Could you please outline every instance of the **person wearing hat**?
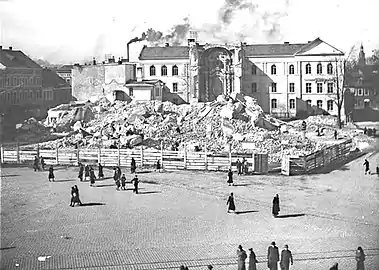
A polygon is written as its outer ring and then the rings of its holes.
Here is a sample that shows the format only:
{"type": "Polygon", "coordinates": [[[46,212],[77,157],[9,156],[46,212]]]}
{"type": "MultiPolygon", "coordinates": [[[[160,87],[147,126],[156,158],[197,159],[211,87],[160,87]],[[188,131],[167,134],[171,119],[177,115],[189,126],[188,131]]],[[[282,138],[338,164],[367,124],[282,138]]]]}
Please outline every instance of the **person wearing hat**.
{"type": "Polygon", "coordinates": [[[238,260],[238,270],[246,270],[245,261],[247,257],[246,251],[244,250],[243,249],[241,245],[239,245],[238,248],[237,252],[238,260]]]}
{"type": "Polygon", "coordinates": [[[256,263],[258,263],[257,259],[256,261],[256,256],[253,250],[253,248],[249,248],[250,253],[249,256],[249,263],[248,270],[257,270],[256,265],[256,263]]]}
{"type": "Polygon", "coordinates": [[[273,242],[272,241],[271,246],[268,247],[268,251],[267,260],[268,260],[267,265],[270,270],[278,270],[279,252],[275,242],[273,242]]]}
{"type": "Polygon", "coordinates": [[[293,259],[291,251],[288,248],[288,244],[284,245],[284,248],[281,253],[281,259],[280,263],[281,267],[282,270],[289,270],[290,262],[292,266],[293,264],[293,259]]]}

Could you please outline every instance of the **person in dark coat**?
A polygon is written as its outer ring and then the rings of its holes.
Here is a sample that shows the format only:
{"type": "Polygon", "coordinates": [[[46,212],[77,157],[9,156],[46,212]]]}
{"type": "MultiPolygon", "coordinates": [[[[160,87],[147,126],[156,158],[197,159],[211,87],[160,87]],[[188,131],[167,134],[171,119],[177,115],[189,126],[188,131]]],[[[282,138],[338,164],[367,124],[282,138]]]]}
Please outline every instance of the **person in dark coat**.
{"type": "Polygon", "coordinates": [[[233,185],[233,173],[231,169],[229,169],[228,172],[228,177],[227,182],[229,186],[233,185]]]}
{"type": "Polygon", "coordinates": [[[116,186],[116,190],[119,191],[120,189],[120,178],[118,177],[116,177],[115,182],[116,186]]]}
{"type": "Polygon", "coordinates": [[[89,165],[86,165],[85,168],[85,179],[83,180],[88,180],[86,179],[90,178],[90,169],[89,165]]]}
{"type": "Polygon", "coordinates": [[[43,172],[45,170],[45,166],[46,164],[44,160],[43,156],[40,157],[40,162],[42,170],[43,172]]]}
{"type": "Polygon", "coordinates": [[[95,184],[96,177],[94,171],[93,167],[91,165],[90,167],[90,186],[94,186],[95,184]]]}
{"type": "Polygon", "coordinates": [[[337,136],[338,134],[336,129],[334,132],[334,139],[337,140],[337,136]]]}
{"type": "Polygon", "coordinates": [[[246,174],[246,167],[247,163],[245,157],[243,157],[241,164],[242,173],[245,174],[246,174]]]}
{"type": "Polygon", "coordinates": [[[135,173],[136,169],[136,163],[134,158],[132,156],[131,163],[131,172],[132,174],[135,173]]]}
{"type": "Polygon", "coordinates": [[[376,167],[376,172],[379,178],[379,166],[376,167]]]}
{"type": "Polygon", "coordinates": [[[121,178],[121,189],[123,190],[127,190],[125,189],[126,183],[126,178],[124,173],[121,178]]]}
{"type": "Polygon", "coordinates": [[[237,159],[236,164],[238,175],[241,175],[242,173],[241,167],[241,163],[239,159],[237,159]]]}
{"type": "Polygon", "coordinates": [[[253,250],[253,248],[250,248],[249,251],[250,251],[249,258],[249,263],[248,270],[257,270],[256,263],[258,263],[257,258],[256,260],[256,256],[253,250]]]}
{"type": "Polygon", "coordinates": [[[229,196],[226,204],[228,205],[228,213],[230,213],[230,211],[236,212],[235,211],[236,208],[235,205],[233,193],[231,193],[230,196],[229,196]]]}
{"type": "Polygon", "coordinates": [[[34,159],[33,168],[35,172],[38,170],[39,170],[39,160],[37,156],[35,156],[34,159]]]}
{"type": "Polygon", "coordinates": [[[79,196],[79,190],[77,186],[78,185],[76,185],[72,187],[71,194],[72,195],[71,202],[70,206],[74,207],[76,202],[77,203],[79,203],[77,204],[82,205],[82,203],[79,196]]]}
{"type": "Polygon", "coordinates": [[[139,181],[137,175],[137,173],[134,178],[133,178],[131,182],[134,184],[134,188],[133,192],[137,194],[138,194],[138,187],[139,181]]]}
{"type": "Polygon", "coordinates": [[[98,178],[100,179],[104,178],[103,167],[100,162],[98,165],[98,178]]]}
{"type": "Polygon", "coordinates": [[[268,251],[267,260],[268,260],[267,265],[270,270],[278,270],[279,252],[278,248],[275,243],[276,242],[272,242],[271,244],[272,245],[268,247],[268,251]]]}
{"type": "Polygon", "coordinates": [[[277,193],[273,200],[272,213],[274,217],[277,217],[280,211],[279,199],[279,195],[277,193]]]}
{"type": "Polygon", "coordinates": [[[328,270],[338,270],[338,263],[336,263],[328,270]]]}
{"type": "Polygon", "coordinates": [[[239,245],[237,250],[238,264],[238,270],[246,270],[245,261],[247,257],[246,251],[244,250],[243,249],[241,245],[239,245]]]}
{"type": "Polygon", "coordinates": [[[290,262],[292,266],[293,264],[293,259],[291,251],[288,249],[288,245],[284,245],[284,248],[281,253],[281,258],[280,265],[282,270],[289,270],[290,262]]]}
{"type": "Polygon", "coordinates": [[[362,248],[362,247],[359,246],[356,251],[355,260],[356,258],[357,264],[357,268],[355,269],[360,270],[364,270],[365,268],[364,264],[365,258],[365,254],[362,248]]]}
{"type": "Polygon", "coordinates": [[[48,177],[49,181],[54,181],[55,180],[54,169],[52,165],[51,165],[49,169],[49,173],[48,177]]]}
{"type": "Polygon", "coordinates": [[[365,166],[365,175],[368,174],[370,174],[369,162],[366,158],[365,161],[363,165],[365,166]]]}
{"type": "Polygon", "coordinates": [[[118,177],[118,171],[116,167],[114,167],[114,176],[113,177],[114,181],[116,181],[118,177]]]}
{"type": "Polygon", "coordinates": [[[156,164],[156,169],[159,173],[161,169],[161,167],[160,160],[158,160],[156,164]]]}
{"type": "Polygon", "coordinates": [[[84,167],[85,166],[81,163],[79,163],[79,170],[78,177],[80,181],[83,181],[84,167]]]}

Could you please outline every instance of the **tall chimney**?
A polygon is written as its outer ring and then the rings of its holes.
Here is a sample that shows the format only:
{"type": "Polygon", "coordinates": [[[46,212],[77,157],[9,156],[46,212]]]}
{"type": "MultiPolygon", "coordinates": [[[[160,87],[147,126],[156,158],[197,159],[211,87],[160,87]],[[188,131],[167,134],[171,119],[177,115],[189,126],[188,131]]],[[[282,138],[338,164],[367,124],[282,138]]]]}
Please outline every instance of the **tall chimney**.
{"type": "Polygon", "coordinates": [[[127,51],[126,62],[129,62],[129,42],[127,45],[127,51]]]}

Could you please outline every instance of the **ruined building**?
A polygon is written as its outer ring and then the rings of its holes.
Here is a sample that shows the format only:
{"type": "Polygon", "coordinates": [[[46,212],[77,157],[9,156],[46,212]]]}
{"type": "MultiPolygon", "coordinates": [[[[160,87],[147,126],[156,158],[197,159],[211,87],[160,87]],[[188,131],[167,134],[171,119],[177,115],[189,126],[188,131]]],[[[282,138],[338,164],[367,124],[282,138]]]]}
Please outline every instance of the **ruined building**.
{"type": "MultiPolygon", "coordinates": [[[[97,95],[103,90],[105,95],[111,95],[112,91],[122,91],[131,98],[141,91],[137,84],[143,84],[147,87],[148,83],[159,84],[162,94],[157,96],[153,94],[157,91],[153,85],[144,99],[170,100],[176,103],[187,102],[201,102],[214,101],[220,94],[228,95],[233,92],[242,93],[256,98],[264,111],[280,118],[289,118],[297,116],[303,113],[322,112],[337,114],[336,97],[337,90],[343,83],[343,77],[342,58],[344,53],[318,38],[307,43],[293,44],[286,42],[282,44],[257,44],[249,45],[245,43],[233,44],[199,44],[195,37],[189,37],[187,46],[173,46],[167,43],[163,46],[144,46],[141,52],[137,63],[128,63],[134,71],[128,76],[121,77],[113,73],[107,80],[100,80],[95,91],[87,91],[85,96],[82,90],[75,87],[75,68],[73,75],[73,95],[80,99],[88,99],[90,94],[97,95]],[[112,89],[107,86],[111,81],[119,79],[120,88],[112,89]],[[136,74],[140,74],[137,81],[136,74]]],[[[108,68],[106,64],[96,69],[108,68]]],[[[81,66],[76,69],[90,68],[81,66]]]]}

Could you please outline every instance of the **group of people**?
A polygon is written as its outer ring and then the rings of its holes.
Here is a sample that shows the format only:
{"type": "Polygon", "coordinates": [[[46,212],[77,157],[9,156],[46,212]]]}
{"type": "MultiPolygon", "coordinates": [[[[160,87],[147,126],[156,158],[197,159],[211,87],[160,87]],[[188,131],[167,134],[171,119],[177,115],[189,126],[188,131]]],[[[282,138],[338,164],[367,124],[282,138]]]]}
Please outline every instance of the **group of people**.
{"type": "MultiPolygon", "coordinates": [[[[122,174],[121,169],[120,167],[115,167],[114,170],[114,176],[113,176],[116,186],[116,190],[119,191],[121,187],[121,190],[126,190],[126,178],[125,174],[122,174]]],[[[138,186],[139,182],[137,174],[136,173],[134,177],[131,181],[131,182],[134,186],[133,192],[137,194],[138,194],[138,186]]],[[[135,167],[134,170],[132,168],[131,171],[133,173],[135,173],[135,167]]],[[[132,163],[134,159],[132,157],[132,163]]]]}
{"type": "MultiPolygon", "coordinates": [[[[278,270],[278,263],[281,270],[289,270],[293,263],[293,257],[288,245],[286,243],[284,246],[279,257],[279,249],[274,240],[268,248],[267,255],[267,265],[268,269],[273,270],[278,270]]],[[[249,258],[248,265],[248,270],[257,270],[257,265],[258,261],[255,253],[252,248],[248,248],[250,252],[248,257],[246,252],[240,244],[237,250],[237,270],[246,270],[246,262],[247,258],[249,258]]],[[[356,251],[355,259],[356,261],[356,270],[364,270],[365,253],[360,245],[356,251]]],[[[338,263],[334,263],[332,267],[328,270],[338,270],[338,263]]],[[[189,268],[185,266],[181,265],[179,269],[182,270],[189,270],[189,268]]],[[[215,268],[211,265],[207,265],[207,269],[211,270],[215,268]]]]}
{"type": "Polygon", "coordinates": [[[236,165],[238,173],[238,175],[243,175],[241,174],[246,175],[248,172],[248,162],[245,158],[244,156],[241,162],[238,158],[236,161],[236,165]]]}
{"type": "MultiPolygon", "coordinates": [[[[369,175],[371,174],[370,165],[369,161],[366,158],[363,164],[364,167],[365,165],[365,175],[369,174],[369,175]]],[[[376,169],[376,173],[379,177],[379,166],[377,166],[376,169]]]]}
{"type": "Polygon", "coordinates": [[[43,157],[41,155],[40,157],[36,156],[35,155],[34,160],[33,167],[35,172],[38,171],[44,171],[45,169],[45,165],[46,165],[43,157]]]}
{"type": "MultiPolygon", "coordinates": [[[[280,205],[279,196],[277,193],[273,199],[272,206],[272,214],[275,218],[278,217],[280,210],[280,205]]],[[[228,197],[226,205],[228,206],[228,208],[227,212],[229,213],[231,212],[236,213],[236,208],[234,198],[234,194],[232,193],[230,193],[229,197],[228,197]]]]}
{"type": "MultiPolygon", "coordinates": [[[[81,163],[79,163],[79,172],[78,177],[80,181],[90,180],[90,185],[91,187],[95,185],[95,180],[97,179],[94,171],[93,167],[87,164],[88,165],[85,165],[81,163]],[[84,174],[84,179],[83,177],[84,174]]],[[[98,178],[100,179],[104,178],[103,167],[99,162],[98,167],[98,178]]]]}

